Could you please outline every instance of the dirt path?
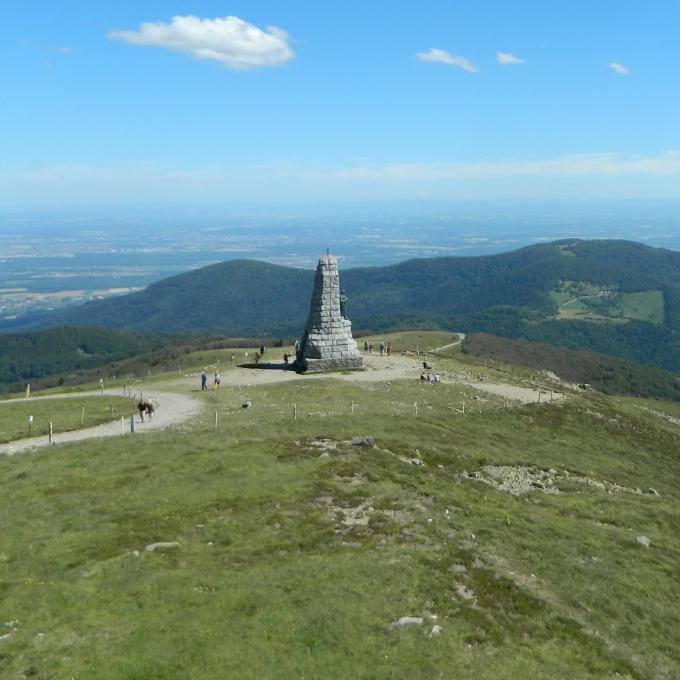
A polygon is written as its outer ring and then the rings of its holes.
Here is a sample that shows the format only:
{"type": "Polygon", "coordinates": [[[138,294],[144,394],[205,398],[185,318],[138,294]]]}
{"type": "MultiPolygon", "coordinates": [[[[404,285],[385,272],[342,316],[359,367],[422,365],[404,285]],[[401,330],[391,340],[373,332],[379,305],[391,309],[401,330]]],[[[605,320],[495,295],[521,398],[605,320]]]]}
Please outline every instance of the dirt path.
{"type": "MultiPolygon", "coordinates": [[[[402,355],[383,356],[375,355],[363,355],[364,363],[364,370],[345,373],[329,374],[325,373],[300,375],[291,370],[239,368],[225,371],[222,375],[222,386],[237,386],[246,387],[293,381],[326,379],[331,378],[355,383],[366,382],[377,382],[399,380],[419,380],[423,370],[421,359],[402,355]]],[[[444,371],[442,375],[442,383],[462,383],[480,391],[494,394],[523,404],[550,401],[550,396],[543,390],[500,383],[468,381],[464,374],[444,371]]],[[[200,378],[188,378],[185,383],[187,387],[196,387],[200,378]]],[[[553,400],[558,400],[565,395],[553,391],[553,400]]]]}
{"type": "MultiPolygon", "coordinates": [[[[321,380],[331,378],[355,383],[406,380],[418,381],[423,370],[421,359],[402,355],[383,356],[375,355],[364,355],[364,370],[346,373],[328,374],[324,373],[301,375],[289,370],[258,368],[237,368],[225,370],[222,374],[222,385],[246,387],[293,381],[321,380]]],[[[151,422],[136,422],[136,435],[160,430],[186,422],[199,413],[203,405],[198,397],[149,387],[144,390],[144,394],[158,403],[159,408],[151,422]]],[[[543,390],[500,383],[468,381],[465,374],[443,371],[442,382],[446,384],[459,383],[480,391],[490,393],[524,404],[561,399],[564,395],[558,392],[548,393],[543,390]]],[[[119,420],[80,430],[54,434],[52,443],[57,444],[81,441],[94,438],[129,435],[130,424],[127,418],[122,429],[119,420]]],[[[0,446],[0,455],[11,455],[37,449],[49,445],[48,436],[41,436],[18,440],[0,446]]],[[[31,401],[46,399],[63,399],[83,397],[99,397],[102,393],[95,391],[30,397],[31,401]]],[[[196,391],[200,383],[200,378],[191,376],[168,384],[187,392],[196,391]]],[[[104,390],[104,394],[110,396],[120,396],[119,390],[104,390]]],[[[0,409],[3,403],[16,403],[27,399],[0,400],[0,409]]]]}
{"type": "MultiPolygon", "coordinates": [[[[150,389],[148,395],[159,407],[152,421],[141,423],[136,417],[136,435],[161,430],[187,421],[197,415],[203,405],[199,400],[191,396],[150,389]]],[[[84,429],[54,434],[52,443],[59,444],[80,441],[93,438],[120,436],[124,434],[130,436],[130,420],[126,417],[123,429],[119,420],[84,429]]],[[[0,455],[10,456],[50,445],[48,435],[17,440],[0,446],[0,455]]],[[[63,399],[85,397],[100,397],[102,392],[98,391],[30,397],[30,401],[50,399],[63,399]]],[[[104,390],[105,396],[120,396],[120,390],[104,390]]],[[[0,408],[2,403],[16,403],[27,399],[14,399],[0,402],[0,408]]]]}
{"type": "Polygon", "coordinates": [[[460,345],[465,338],[465,333],[458,333],[459,338],[458,340],[443,346],[435,348],[429,352],[435,354],[440,351],[441,351],[460,345]]]}

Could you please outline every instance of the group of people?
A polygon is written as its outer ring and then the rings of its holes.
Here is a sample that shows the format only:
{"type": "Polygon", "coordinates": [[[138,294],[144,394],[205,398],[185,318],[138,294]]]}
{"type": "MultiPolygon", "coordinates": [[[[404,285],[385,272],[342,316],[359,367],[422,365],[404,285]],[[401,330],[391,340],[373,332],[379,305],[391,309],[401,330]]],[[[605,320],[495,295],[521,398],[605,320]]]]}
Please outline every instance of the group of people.
{"type": "MultiPolygon", "coordinates": [[[[201,371],[201,391],[208,391],[208,377],[205,371],[201,371]]],[[[221,378],[218,372],[215,371],[213,381],[213,390],[219,390],[221,383],[221,378]]]]}
{"type": "MultiPolygon", "coordinates": [[[[379,350],[380,356],[391,356],[392,352],[392,347],[390,342],[386,343],[382,342],[379,345],[379,350]]],[[[364,354],[372,354],[373,350],[373,344],[366,341],[364,343],[364,354]]]]}
{"type": "Polygon", "coordinates": [[[435,372],[431,376],[430,371],[434,368],[428,364],[425,359],[423,362],[423,367],[424,371],[422,372],[420,377],[421,381],[433,382],[434,383],[441,383],[441,377],[439,373],[435,372]],[[427,373],[424,372],[427,371],[427,373]]]}

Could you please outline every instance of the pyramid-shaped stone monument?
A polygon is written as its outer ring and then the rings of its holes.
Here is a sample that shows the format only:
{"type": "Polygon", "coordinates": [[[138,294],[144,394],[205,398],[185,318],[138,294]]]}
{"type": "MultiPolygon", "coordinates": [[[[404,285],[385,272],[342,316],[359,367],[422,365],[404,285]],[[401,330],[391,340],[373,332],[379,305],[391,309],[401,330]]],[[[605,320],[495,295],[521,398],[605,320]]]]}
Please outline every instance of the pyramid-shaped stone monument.
{"type": "Polygon", "coordinates": [[[344,303],[342,306],[337,257],[328,254],[319,258],[310,306],[310,310],[303,337],[298,349],[295,366],[298,371],[315,371],[359,368],[364,364],[351,333],[351,322],[345,318],[344,303]]]}

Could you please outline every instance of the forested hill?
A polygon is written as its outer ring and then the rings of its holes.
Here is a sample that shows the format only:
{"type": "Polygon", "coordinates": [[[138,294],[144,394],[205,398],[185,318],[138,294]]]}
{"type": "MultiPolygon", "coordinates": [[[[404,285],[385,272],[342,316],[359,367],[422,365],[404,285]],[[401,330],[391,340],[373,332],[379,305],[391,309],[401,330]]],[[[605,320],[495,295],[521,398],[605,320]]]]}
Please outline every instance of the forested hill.
{"type": "MultiPolygon", "coordinates": [[[[415,259],[392,266],[341,270],[341,282],[349,297],[348,312],[355,330],[381,331],[394,328],[427,327],[469,331],[482,331],[610,353],[680,371],[680,253],[623,241],[593,241],[565,240],[492,256],[415,259]]],[[[89,303],[57,313],[40,325],[93,325],[169,333],[296,337],[303,329],[313,282],[313,271],[284,267],[252,260],[231,260],[160,281],[139,293],[89,303]]]]}
{"type": "Polygon", "coordinates": [[[110,362],[124,359],[160,349],[176,341],[169,336],[124,330],[93,328],[56,328],[45,331],[3,335],[0,347],[0,384],[2,390],[22,386],[45,376],[94,368],[110,362]]]}

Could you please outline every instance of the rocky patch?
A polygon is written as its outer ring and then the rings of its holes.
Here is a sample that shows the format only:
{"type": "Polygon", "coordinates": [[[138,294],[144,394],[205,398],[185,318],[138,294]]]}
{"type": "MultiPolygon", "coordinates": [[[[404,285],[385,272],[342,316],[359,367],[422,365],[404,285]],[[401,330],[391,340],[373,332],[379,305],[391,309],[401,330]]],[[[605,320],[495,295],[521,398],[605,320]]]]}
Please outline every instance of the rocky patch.
{"type": "MultiPolygon", "coordinates": [[[[560,493],[560,484],[570,483],[595,488],[610,493],[626,493],[639,495],[643,493],[641,489],[628,487],[605,480],[598,480],[583,476],[575,475],[566,470],[561,471],[551,468],[547,470],[532,466],[500,466],[488,465],[477,471],[462,471],[460,478],[478,481],[498,490],[506,492],[516,496],[520,496],[535,492],[554,494],[560,493]]],[[[651,488],[645,494],[652,496],[658,496],[659,492],[651,488]]]]}

